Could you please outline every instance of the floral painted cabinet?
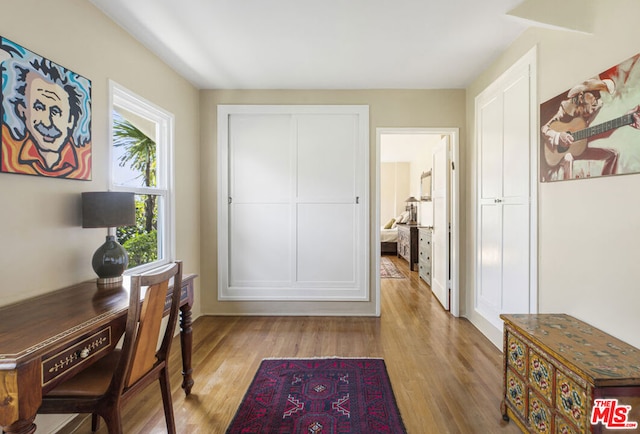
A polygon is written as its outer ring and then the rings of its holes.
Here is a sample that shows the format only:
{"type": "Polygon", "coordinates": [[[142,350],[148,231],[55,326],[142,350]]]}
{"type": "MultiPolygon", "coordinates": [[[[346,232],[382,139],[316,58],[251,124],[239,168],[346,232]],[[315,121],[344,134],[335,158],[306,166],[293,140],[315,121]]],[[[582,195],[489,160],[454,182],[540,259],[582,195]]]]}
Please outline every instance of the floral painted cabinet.
{"type": "Polygon", "coordinates": [[[595,399],[618,399],[619,404],[630,406],[627,420],[640,422],[640,350],[570,316],[561,314],[535,314],[500,315],[504,322],[504,392],[501,409],[504,420],[513,420],[524,432],[539,433],[571,433],[606,432],[606,417],[601,415],[596,423],[592,424],[592,407],[595,399]]]}

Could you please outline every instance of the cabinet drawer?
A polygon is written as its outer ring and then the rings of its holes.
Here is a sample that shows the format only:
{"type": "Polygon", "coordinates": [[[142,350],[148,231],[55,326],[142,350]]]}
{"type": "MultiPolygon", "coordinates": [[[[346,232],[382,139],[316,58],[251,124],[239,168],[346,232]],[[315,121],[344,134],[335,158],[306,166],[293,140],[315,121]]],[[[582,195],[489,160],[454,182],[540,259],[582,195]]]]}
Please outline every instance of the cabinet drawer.
{"type": "Polygon", "coordinates": [[[563,418],[559,416],[556,416],[555,425],[555,434],[580,434],[580,431],[575,428],[574,426],[569,423],[563,418]]]}
{"type": "Polygon", "coordinates": [[[44,386],[64,374],[73,370],[81,369],[91,360],[95,358],[100,354],[108,350],[111,346],[111,327],[109,326],[65,348],[42,360],[42,385],[44,386]]]}
{"type": "Polygon", "coordinates": [[[591,416],[587,412],[587,394],[584,388],[581,387],[559,369],[556,372],[556,408],[560,414],[569,421],[576,425],[580,431],[587,431],[587,418],[591,416]]]}
{"type": "Polygon", "coordinates": [[[544,398],[540,397],[533,389],[529,389],[529,415],[528,419],[531,430],[536,433],[551,433],[553,415],[544,398]]]}
{"type": "Polygon", "coordinates": [[[513,334],[509,333],[508,336],[508,364],[517,372],[524,378],[526,378],[526,372],[527,366],[526,362],[527,352],[527,347],[520,339],[516,338],[513,334]]]}
{"type": "Polygon", "coordinates": [[[528,377],[530,385],[534,388],[547,400],[548,405],[552,406],[553,385],[553,381],[555,374],[553,365],[534,350],[530,350],[529,357],[529,373],[528,377]]]}
{"type": "Polygon", "coordinates": [[[426,283],[430,285],[431,283],[431,278],[430,274],[431,268],[430,264],[426,265],[423,261],[419,261],[419,275],[426,283]]]}
{"type": "Polygon", "coordinates": [[[419,246],[426,248],[430,248],[431,244],[431,234],[425,235],[425,231],[420,230],[419,233],[420,233],[419,240],[419,246]]]}
{"type": "Polygon", "coordinates": [[[510,369],[507,369],[506,382],[506,396],[507,400],[511,405],[511,409],[515,411],[519,414],[520,418],[524,420],[526,416],[527,403],[526,386],[522,380],[510,369]]]}
{"type": "Polygon", "coordinates": [[[426,250],[422,249],[420,249],[419,252],[419,260],[430,264],[431,262],[431,249],[426,250]]]}

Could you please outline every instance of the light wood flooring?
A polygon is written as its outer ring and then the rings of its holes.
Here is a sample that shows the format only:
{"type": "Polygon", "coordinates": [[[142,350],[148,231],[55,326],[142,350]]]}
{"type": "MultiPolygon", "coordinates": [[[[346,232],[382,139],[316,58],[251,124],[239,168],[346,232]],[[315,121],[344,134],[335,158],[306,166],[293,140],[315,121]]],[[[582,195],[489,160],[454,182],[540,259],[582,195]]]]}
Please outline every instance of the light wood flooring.
{"type": "MultiPolygon", "coordinates": [[[[417,272],[410,272],[406,261],[388,255],[408,279],[382,279],[381,284],[381,317],[199,317],[193,324],[194,349],[193,362],[195,384],[191,395],[186,399],[181,389],[179,341],[174,342],[171,359],[173,398],[178,433],[223,433],[233,417],[260,363],[263,358],[293,358],[331,356],[384,358],[399,408],[409,434],[452,433],[520,433],[515,424],[502,421],[499,409],[502,384],[501,369],[502,353],[465,319],[457,319],[444,311],[425,283],[419,279],[417,272]]],[[[144,393],[125,407],[125,433],[166,433],[159,388],[151,385],[144,393]]],[[[64,433],[90,433],[90,423],[78,420],[79,428],[65,428],[64,433]]],[[[103,423],[99,433],[107,433],[103,423]]]]}

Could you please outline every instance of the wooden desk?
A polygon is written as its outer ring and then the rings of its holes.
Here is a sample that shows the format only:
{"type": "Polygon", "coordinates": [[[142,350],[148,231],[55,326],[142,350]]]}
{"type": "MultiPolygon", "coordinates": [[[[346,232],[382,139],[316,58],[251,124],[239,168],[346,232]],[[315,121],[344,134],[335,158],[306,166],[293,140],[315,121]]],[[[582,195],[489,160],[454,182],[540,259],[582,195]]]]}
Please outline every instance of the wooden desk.
{"type": "MultiPolygon", "coordinates": [[[[7,433],[31,434],[37,429],[34,420],[44,394],[61,382],[73,376],[112,350],[124,332],[129,301],[129,279],[125,276],[123,286],[111,289],[98,289],[95,280],[81,283],[14,304],[0,308],[0,426],[7,433]]],[[[193,303],[193,282],[196,275],[183,275],[180,314],[180,334],[183,368],[183,389],[188,396],[193,385],[191,364],[192,338],[191,308],[193,303]]]]}

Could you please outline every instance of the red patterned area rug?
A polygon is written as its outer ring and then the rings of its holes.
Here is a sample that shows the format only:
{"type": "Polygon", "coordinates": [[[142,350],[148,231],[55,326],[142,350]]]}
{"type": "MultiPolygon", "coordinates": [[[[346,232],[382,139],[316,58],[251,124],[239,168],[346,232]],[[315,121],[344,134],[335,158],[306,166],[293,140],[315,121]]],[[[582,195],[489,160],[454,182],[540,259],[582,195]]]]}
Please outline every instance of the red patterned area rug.
{"type": "Polygon", "coordinates": [[[227,430],[227,434],[251,433],[332,434],[349,433],[358,434],[381,433],[406,433],[388,377],[384,359],[350,359],[330,358],[326,359],[305,359],[263,360],[233,420],[227,430]]]}
{"type": "Polygon", "coordinates": [[[406,277],[397,268],[395,265],[389,258],[382,256],[380,260],[380,278],[390,278],[403,279],[406,277]]]}

